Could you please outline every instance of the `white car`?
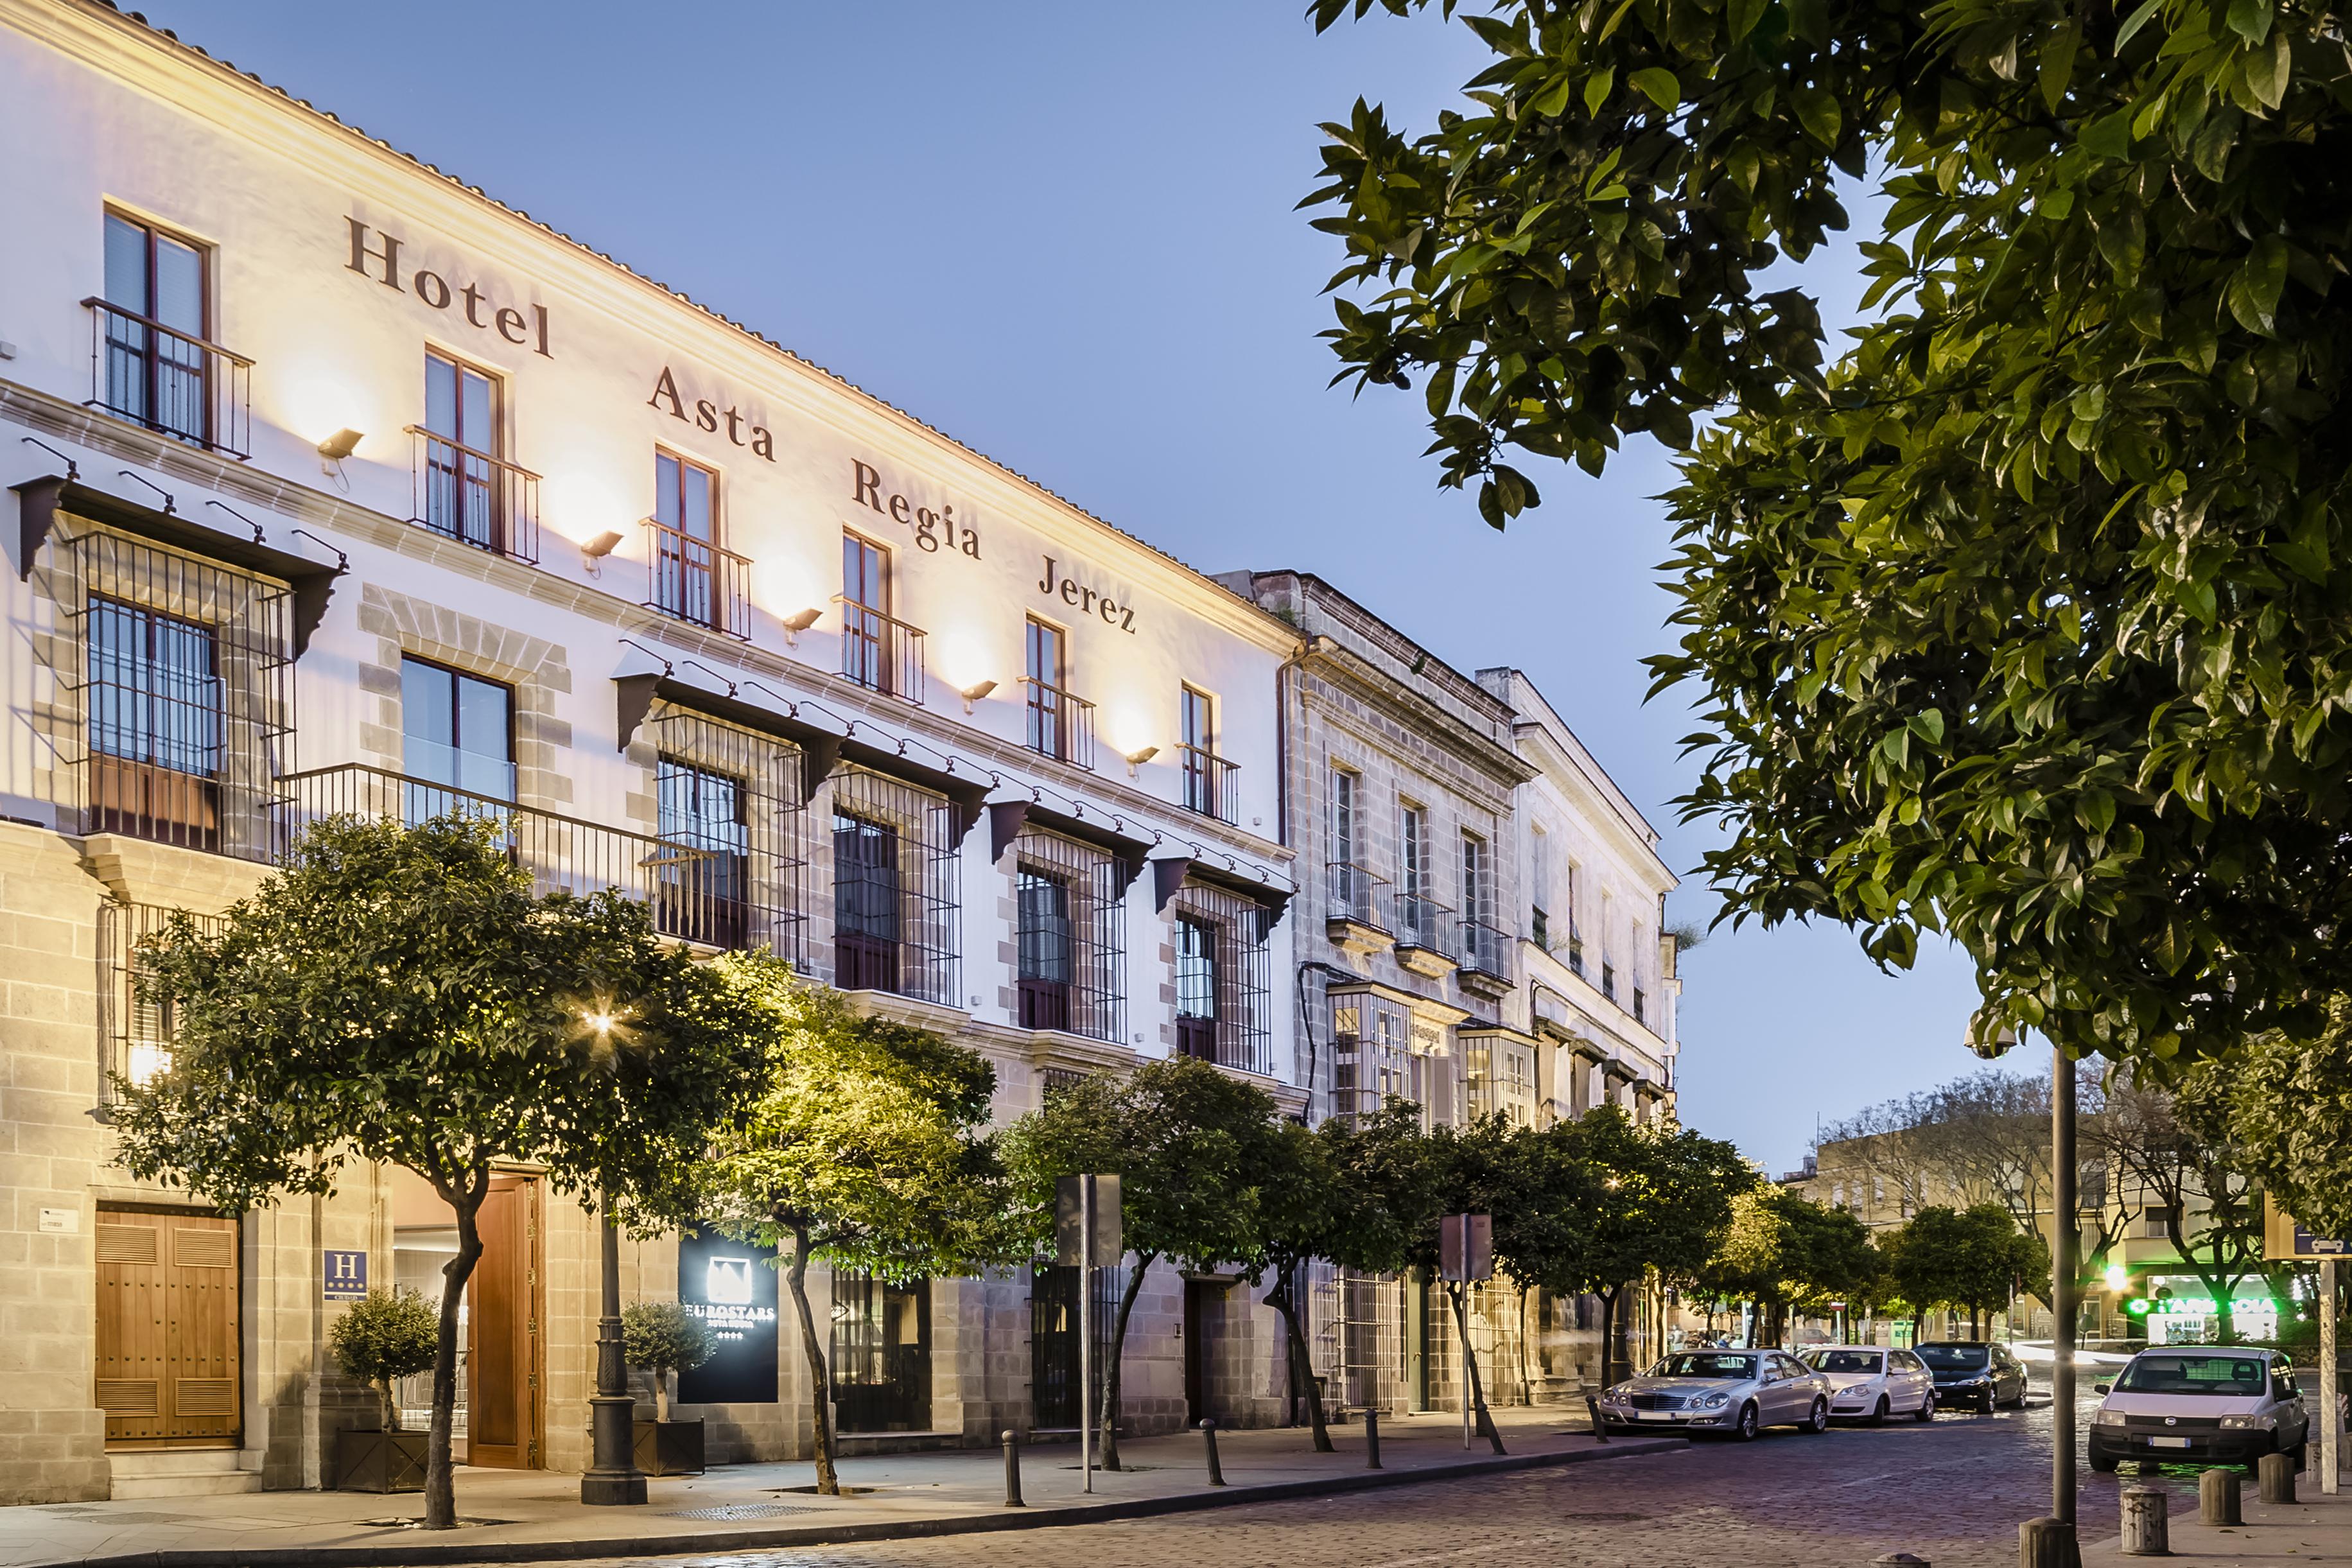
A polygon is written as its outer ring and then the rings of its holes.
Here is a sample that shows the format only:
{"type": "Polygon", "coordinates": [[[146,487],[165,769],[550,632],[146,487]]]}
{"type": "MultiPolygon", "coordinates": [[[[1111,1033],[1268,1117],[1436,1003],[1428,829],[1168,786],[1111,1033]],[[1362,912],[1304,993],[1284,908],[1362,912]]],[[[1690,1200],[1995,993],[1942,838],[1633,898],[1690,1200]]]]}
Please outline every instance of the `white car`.
{"type": "Polygon", "coordinates": [[[2261,1347],[2190,1346],[2151,1347],[2138,1352],[2113,1381],[2095,1384],[2104,1398],[2087,1432],[2087,1458],[2093,1470],[2110,1473],[2123,1460],[2252,1465],[2268,1452],[2286,1452],[2302,1469],[2311,1421],[2287,1356],[2261,1347]]]}
{"type": "Polygon", "coordinates": [[[1825,1345],[1807,1348],[1801,1355],[1808,1365],[1825,1378],[1831,1386],[1831,1414],[1833,1419],[1861,1419],[1878,1426],[1891,1415],[1906,1414],[1924,1423],[1936,1415],[1937,1402],[1934,1375],[1923,1361],[1911,1351],[1876,1346],[1825,1345]]]}

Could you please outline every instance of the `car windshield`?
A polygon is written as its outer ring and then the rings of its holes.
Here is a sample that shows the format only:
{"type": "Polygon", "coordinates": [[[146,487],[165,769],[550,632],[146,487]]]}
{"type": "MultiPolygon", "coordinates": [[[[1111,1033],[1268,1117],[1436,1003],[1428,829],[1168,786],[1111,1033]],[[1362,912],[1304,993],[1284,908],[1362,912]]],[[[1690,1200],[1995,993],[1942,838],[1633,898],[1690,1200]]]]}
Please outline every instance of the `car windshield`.
{"type": "Polygon", "coordinates": [[[1666,1357],[1654,1368],[1651,1375],[1674,1378],[1752,1379],[1755,1375],[1755,1359],[1750,1355],[1713,1352],[1682,1352],[1666,1357]]]}
{"type": "Polygon", "coordinates": [[[1984,1346],[1944,1346],[1928,1345],[1917,1347],[1916,1352],[1933,1370],[1960,1370],[1980,1368],[1987,1364],[1990,1351],[1984,1346]]]}
{"type": "Polygon", "coordinates": [[[2265,1362],[2260,1357],[2221,1354],[2142,1354],[2134,1360],[2115,1382],[2117,1392],[2246,1397],[2260,1396],[2266,1389],[2265,1362]]]}
{"type": "Polygon", "coordinates": [[[1875,1373],[1881,1369],[1881,1352],[1872,1351],[1837,1350],[1824,1351],[1817,1350],[1805,1352],[1802,1359],[1816,1371],[1830,1373],[1875,1373]]]}

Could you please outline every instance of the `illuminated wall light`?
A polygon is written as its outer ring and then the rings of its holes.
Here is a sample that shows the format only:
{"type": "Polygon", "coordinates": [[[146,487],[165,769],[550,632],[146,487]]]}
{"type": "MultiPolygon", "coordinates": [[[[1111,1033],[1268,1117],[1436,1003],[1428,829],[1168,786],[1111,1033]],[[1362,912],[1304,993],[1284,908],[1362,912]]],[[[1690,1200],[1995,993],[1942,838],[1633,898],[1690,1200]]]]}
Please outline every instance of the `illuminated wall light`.
{"type": "Polygon", "coordinates": [[[962,697],[965,714],[974,713],[974,706],[977,701],[984,699],[995,689],[998,683],[993,679],[984,679],[971,685],[959,689],[959,695],[962,697]]]}
{"type": "Polygon", "coordinates": [[[812,606],[781,618],[780,623],[784,632],[787,646],[797,646],[797,636],[814,625],[824,614],[822,606],[812,606]]]}

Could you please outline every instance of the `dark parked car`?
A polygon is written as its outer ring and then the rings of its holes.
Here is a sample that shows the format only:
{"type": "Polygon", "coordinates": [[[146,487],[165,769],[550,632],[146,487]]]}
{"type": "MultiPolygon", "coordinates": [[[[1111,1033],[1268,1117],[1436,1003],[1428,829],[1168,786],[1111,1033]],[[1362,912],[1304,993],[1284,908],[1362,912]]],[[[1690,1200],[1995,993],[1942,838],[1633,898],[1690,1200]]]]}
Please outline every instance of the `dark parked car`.
{"type": "Polygon", "coordinates": [[[1948,1410],[1970,1405],[1988,1413],[2001,1405],[2021,1408],[2025,1403],[2029,1377],[2024,1364],[2003,1345],[1972,1342],[1940,1342],[1918,1344],[1914,1349],[1933,1373],[1939,1404],[1948,1410]]]}

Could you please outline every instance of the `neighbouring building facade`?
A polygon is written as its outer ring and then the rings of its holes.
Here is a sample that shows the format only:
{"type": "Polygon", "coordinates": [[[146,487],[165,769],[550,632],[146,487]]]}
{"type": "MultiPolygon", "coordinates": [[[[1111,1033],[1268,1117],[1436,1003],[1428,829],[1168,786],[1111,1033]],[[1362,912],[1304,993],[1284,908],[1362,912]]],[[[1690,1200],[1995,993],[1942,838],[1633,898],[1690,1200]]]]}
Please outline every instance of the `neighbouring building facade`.
{"type": "MultiPolygon", "coordinates": [[[[1316,1121],[1410,1097],[1437,1123],[1493,1112],[1542,1123],[1611,1099],[1644,1116],[1672,1105],[1676,983],[1657,904],[1671,883],[1637,815],[1521,675],[1461,676],[1316,577],[1290,572],[1209,578],[744,328],[156,29],[91,0],[0,0],[0,207],[17,243],[0,247],[0,1503],[320,1486],[338,1429],[373,1422],[373,1397],[334,1369],[325,1328],[368,1285],[437,1286],[455,1217],[419,1180],[391,1167],[355,1172],[335,1195],[229,1216],[130,1178],[111,1162],[110,1087],[169,1065],[172,1025],[136,993],[137,944],[175,910],[215,920],[323,815],[494,816],[542,888],[621,888],[698,952],[767,946],[869,1009],[937,1030],[989,1058],[1008,1120],[1068,1078],[1188,1054],[1265,1087],[1286,1113],[1316,1121]]],[[[1077,1422],[1076,1273],[1044,1265],[977,1279],[816,1279],[845,1446],[965,1443],[1077,1422]]],[[[584,1464],[597,1275],[593,1219],[521,1169],[498,1176],[467,1310],[461,1419],[468,1464],[574,1471],[584,1464]]],[[[765,1258],[699,1231],[624,1247],[625,1296],[689,1300],[738,1331],[722,1361],[680,1380],[680,1412],[706,1419],[714,1461],[803,1456],[810,1439],[803,1362],[765,1258]]],[[[1277,1320],[1237,1278],[1155,1268],[1128,1338],[1124,1419],[1139,1431],[1282,1419],[1292,1395],[1277,1320]]],[[[1315,1363],[1343,1403],[1437,1409],[1454,1400],[1459,1358],[1417,1286],[1319,1279],[1315,1363]]],[[[1476,1345],[1498,1402],[1573,1391],[1583,1308],[1483,1289],[1476,1345]]]]}

